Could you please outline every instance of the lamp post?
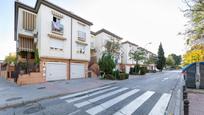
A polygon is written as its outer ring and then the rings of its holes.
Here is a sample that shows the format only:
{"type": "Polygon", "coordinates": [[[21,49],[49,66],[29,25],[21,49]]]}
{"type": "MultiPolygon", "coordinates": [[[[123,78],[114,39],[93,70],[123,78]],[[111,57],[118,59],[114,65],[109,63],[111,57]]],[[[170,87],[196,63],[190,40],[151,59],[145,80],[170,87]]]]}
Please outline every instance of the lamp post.
{"type": "Polygon", "coordinates": [[[144,48],[146,49],[147,46],[153,43],[151,42],[149,42],[145,44],[144,48]]]}

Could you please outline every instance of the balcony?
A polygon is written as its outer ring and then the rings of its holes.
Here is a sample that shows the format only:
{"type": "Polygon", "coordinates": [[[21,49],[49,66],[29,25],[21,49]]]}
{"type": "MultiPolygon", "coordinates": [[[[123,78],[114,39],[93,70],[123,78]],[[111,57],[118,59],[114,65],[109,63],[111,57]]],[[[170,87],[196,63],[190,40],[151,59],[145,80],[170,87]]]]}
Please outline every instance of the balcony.
{"type": "Polygon", "coordinates": [[[34,46],[34,39],[32,37],[28,36],[20,36],[19,38],[18,47],[18,51],[24,51],[33,52],[35,47],[34,46]]]}
{"type": "Polygon", "coordinates": [[[52,32],[57,34],[61,34],[62,35],[64,31],[64,26],[61,24],[59,24],[61,23],[57,21],[57,22],[52,21],[52,32]]]}

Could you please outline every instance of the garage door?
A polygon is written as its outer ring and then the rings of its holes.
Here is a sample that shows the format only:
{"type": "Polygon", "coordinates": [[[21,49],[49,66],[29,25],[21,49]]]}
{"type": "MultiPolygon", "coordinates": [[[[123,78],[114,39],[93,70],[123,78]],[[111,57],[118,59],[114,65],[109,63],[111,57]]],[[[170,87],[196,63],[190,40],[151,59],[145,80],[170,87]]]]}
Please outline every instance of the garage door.
{"type": "Polygon", "coordinates": [[[80,63],[71,63],[71,79],[78,78],[85,78],[85,65],[80,63]]]}
{"type": "Polygon", "coordinates": [[[46,65],[46,80],[49,81],[58,80],[62,80],[67,79],[67,65],[66,63],[54,62],[47,62],[46,65]]]}

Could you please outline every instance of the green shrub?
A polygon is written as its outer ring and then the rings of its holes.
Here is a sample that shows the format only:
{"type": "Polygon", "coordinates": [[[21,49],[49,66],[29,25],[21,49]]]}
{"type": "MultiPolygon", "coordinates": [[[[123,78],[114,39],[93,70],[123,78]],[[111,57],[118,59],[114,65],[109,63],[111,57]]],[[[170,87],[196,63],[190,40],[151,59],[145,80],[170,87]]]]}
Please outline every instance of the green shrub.
{"type": "Polygon", "coordinates": [[[137,75],[139,73],[140,69],[140,65],[138,64],[137,63],[134,67],[134,71],[137,75]]]}
{"type": "Polygon", "coordinates": [[[119,70],[115,70],[117,71],[113,71],[112,75],[116,78],[114,79],[119,79],[120,76],[119,75],[120,71],[119,73],[119,70]]]}
{"type": "Polygon", "coordinates": [[[113,70],[114,69],[116,65],[113,58],[110,54],[104,53],[101,59],[99,59],[99,64],[98,62],[101,71],[105,72],[105,74],[112,74],[113,70]]]}
{"type": "Polygon", "coordinates": [[[134,72],[134,68],[130,67],[130,72],[128,73],[132,75],[134,72]]]}
{"type": "Polygon", "coordinates": [[[26,62],[19,62],[18,64],[21,70],[26,70],[28,66],[26,62]]]}
{"type": "Polygon", "coordinates": [[[138,75],[140,70],[140,65],[138,64],[136,65],[132,68],[131,66],[129,74],[134,75],[138,75]]]}
{"type": "Polygon", "coordinates": [[[119,73],[119,79],[117,80],[121,80],[128,79],[129,75],[130,74],[123,73],[119,73]]]}
{"type": "Polygon", "coordinates": [[[129,74],[125,73],[125,79],[128,79],[129,78],[129,74]]]}
{"type": "Polygon", "coordinates": [[[105,74],[105,79],[114,80],[115,80],[115,76],[114,76],[111,74],[105,74]]]}
{"type": "Polygon", "coordinates": [[[140,67],[140,75],[145,75],[147,72],[147,67],[140,67]]]}

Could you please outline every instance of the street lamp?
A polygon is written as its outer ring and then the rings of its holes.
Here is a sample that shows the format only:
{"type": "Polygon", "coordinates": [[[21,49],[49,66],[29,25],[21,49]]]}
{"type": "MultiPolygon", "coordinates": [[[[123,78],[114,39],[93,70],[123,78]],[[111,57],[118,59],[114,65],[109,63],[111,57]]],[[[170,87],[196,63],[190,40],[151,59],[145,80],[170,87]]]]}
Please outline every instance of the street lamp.
{"type": "Polygon", "coordinates": [[[147,45],[153,44],[151,43],[153,42],[149,42],[145,44],[144,48],[146,49],[147,45]]]}

